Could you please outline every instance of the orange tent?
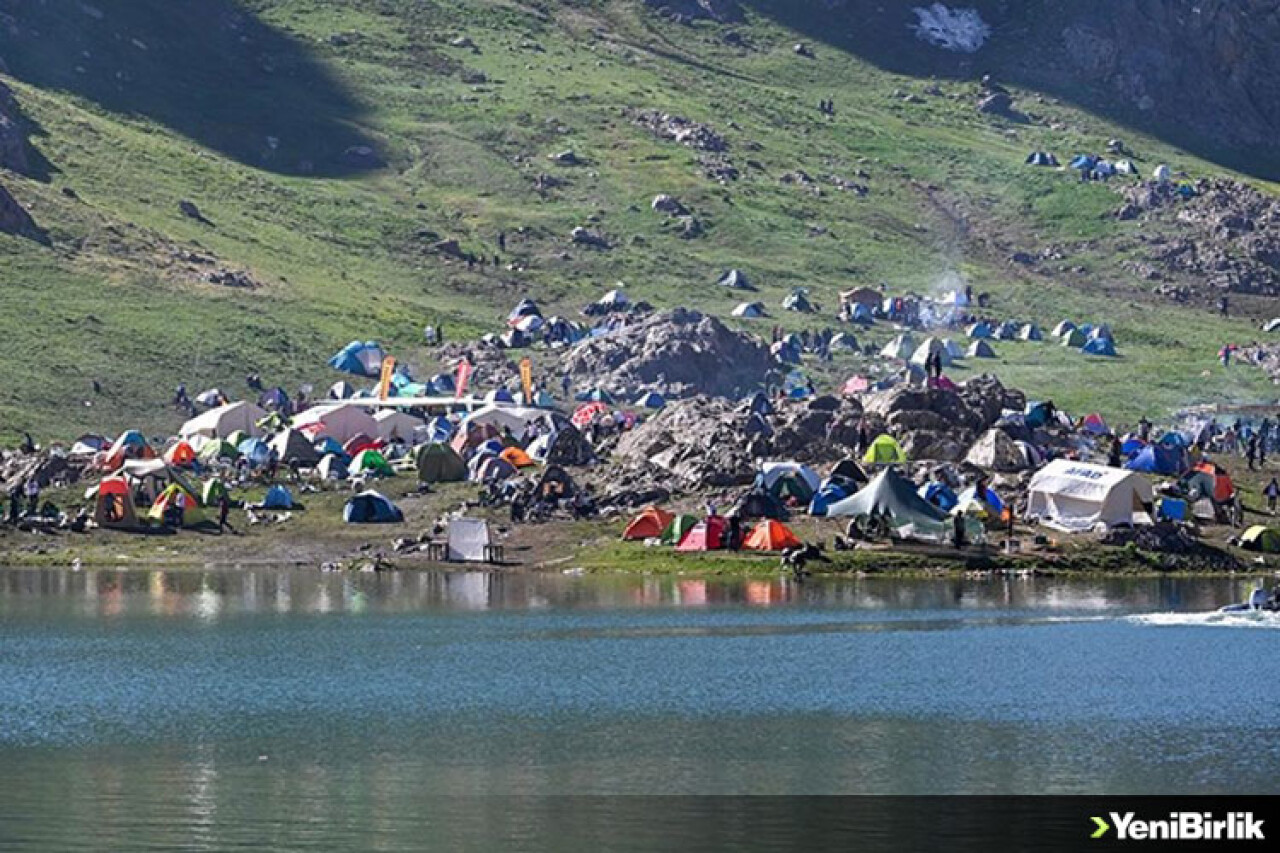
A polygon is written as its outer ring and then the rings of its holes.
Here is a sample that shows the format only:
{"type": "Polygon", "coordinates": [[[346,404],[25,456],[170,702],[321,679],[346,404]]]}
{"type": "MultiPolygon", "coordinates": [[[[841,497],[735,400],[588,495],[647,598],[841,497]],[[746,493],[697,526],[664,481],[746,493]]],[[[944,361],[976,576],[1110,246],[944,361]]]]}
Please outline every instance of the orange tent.
{"type": "Polygon", "coordinates": [[[660,537],[664,531],[674,518],[673,514],[654,506],[650,506],[644,510],[631,521],[626,528],[622,538],[627,541],[641,540],[660,537]]]}
{"type": "Polygon", "coordinates": [[[1210,461],[1205,461],[1195,465],[1195,470],[1203,473],[1213,478],[1213,500],[1218,503],[1222,503],[1231,499],[1235,492],[1234,484],[1226,470],[1210,461]]]}
{"type": "Polygon", "coordinates": [[[514,467],[519,468],[531,467],[535,464],[534,460],[521,448],[512,446],[505,449],[499,454],[501,458],[509,463],[514,467]]]}
{"type": "Polygon", "coordinates": [[[197,454],[187,441],[180,440],[164,452],[163,458],[166,463],[175,467],[184,467],[193,464],[197,458],[197,454]]]}
{"type": "Polygon", "coordinates": [[[744,550],[765,551],[780,551],[786,548],[800,546],[802,543],[794,533],[781,523],[775,520],[765,520],[756,525],[743,544],[744,550]]]}

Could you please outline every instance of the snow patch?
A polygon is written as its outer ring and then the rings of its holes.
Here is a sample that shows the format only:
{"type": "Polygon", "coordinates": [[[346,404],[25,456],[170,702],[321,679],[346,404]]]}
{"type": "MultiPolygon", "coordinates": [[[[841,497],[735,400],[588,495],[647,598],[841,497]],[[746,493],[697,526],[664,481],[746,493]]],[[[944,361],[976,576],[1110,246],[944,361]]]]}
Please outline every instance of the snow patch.
{"type": "Polygon", "coordinates": [[[983,20],[977,9],[971,8],[951,9],[939,1],[930,6],[913,8],[918,20],[916,24],[909,26],[915,31],[918,38],[938,47],[955,52],[973,53],[979,50],[993,31],[983,20]]]}

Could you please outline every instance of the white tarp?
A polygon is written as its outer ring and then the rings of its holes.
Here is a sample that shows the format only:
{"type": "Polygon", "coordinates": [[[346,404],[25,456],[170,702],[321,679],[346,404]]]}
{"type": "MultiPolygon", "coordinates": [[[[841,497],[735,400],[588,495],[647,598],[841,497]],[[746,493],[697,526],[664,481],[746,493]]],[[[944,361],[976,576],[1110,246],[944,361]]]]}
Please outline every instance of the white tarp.
{"type": "Polygon", "coordinates": [[[532,408],[509,406],[486,406],[467,416],[463,422],[463,428],[472,425],[492,425],[498,429],[510,428],[514,434],[519,435],[528,423],[535,421],[547,414],[547,410],[532,408]]]}
{"type": "Polygon", "coordinates": [[[253,436],[261,435],[261,431],[255,423],[268,415],[266,411],[254,404],[246,401],[237,401],[210,410],[186,422],[181,428],[179,434],[184,438],[197,435],[201,435],[212,438],[224,438],[239,430],[253,436]]]}
{"type": "Polygon", "coordinates": [[[486,552],[491,540],[487,522],[480,518],[453,518],[449,523],[447,543],[447,560],[451,562],[486,562],[486,552]]]}
{"type": "Polygon", "coordinates": [[[1110,526],[1150,521],[1144,508],[1153,502],[1153,490],[1151,484],[1137,472],[1061,459],[1050,463],[1035,474],[1029,486],[1027,514],[1039,518],[1043,524],[1068,532],[1077,532],[1090,529],[1100,523],[1110,526]]]}

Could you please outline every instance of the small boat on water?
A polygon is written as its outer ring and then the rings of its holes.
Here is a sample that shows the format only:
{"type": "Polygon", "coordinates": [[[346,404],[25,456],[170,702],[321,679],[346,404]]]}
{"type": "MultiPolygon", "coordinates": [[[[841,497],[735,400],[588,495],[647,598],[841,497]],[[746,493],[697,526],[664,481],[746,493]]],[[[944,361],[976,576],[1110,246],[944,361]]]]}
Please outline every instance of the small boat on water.
{"type": "Polygon", "coordinates": [[[1224,606],[1218,610],[1222,613],[1260,612],[1280,612],[1280,584],[1270,591],[1266,590],[1263,584],[1259,582],[1250,595],[1247,601],[1224,606]]]}

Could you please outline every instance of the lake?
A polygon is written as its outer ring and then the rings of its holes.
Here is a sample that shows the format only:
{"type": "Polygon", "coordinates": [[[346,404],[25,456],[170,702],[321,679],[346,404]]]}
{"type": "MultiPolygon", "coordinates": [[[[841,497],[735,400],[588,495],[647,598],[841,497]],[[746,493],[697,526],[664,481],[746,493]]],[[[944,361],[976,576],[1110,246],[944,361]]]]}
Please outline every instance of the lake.
{"type": "Polygon", "coordinates": [[[0,570],[0,842],[21,849],[417,849],[430,811],[473,814],[473,823],[532,833],[549,819],[545,811],[515,808],[505,797],[618,794],[1280,793],[1280,621],[1268,615],[1219,616],[1210,611],[1244,596],[1249,583],[1227,579],[814,579],[807,582],[672,577],[413,573],[354,574],[248,569],[209,572],[0,570]]]}

